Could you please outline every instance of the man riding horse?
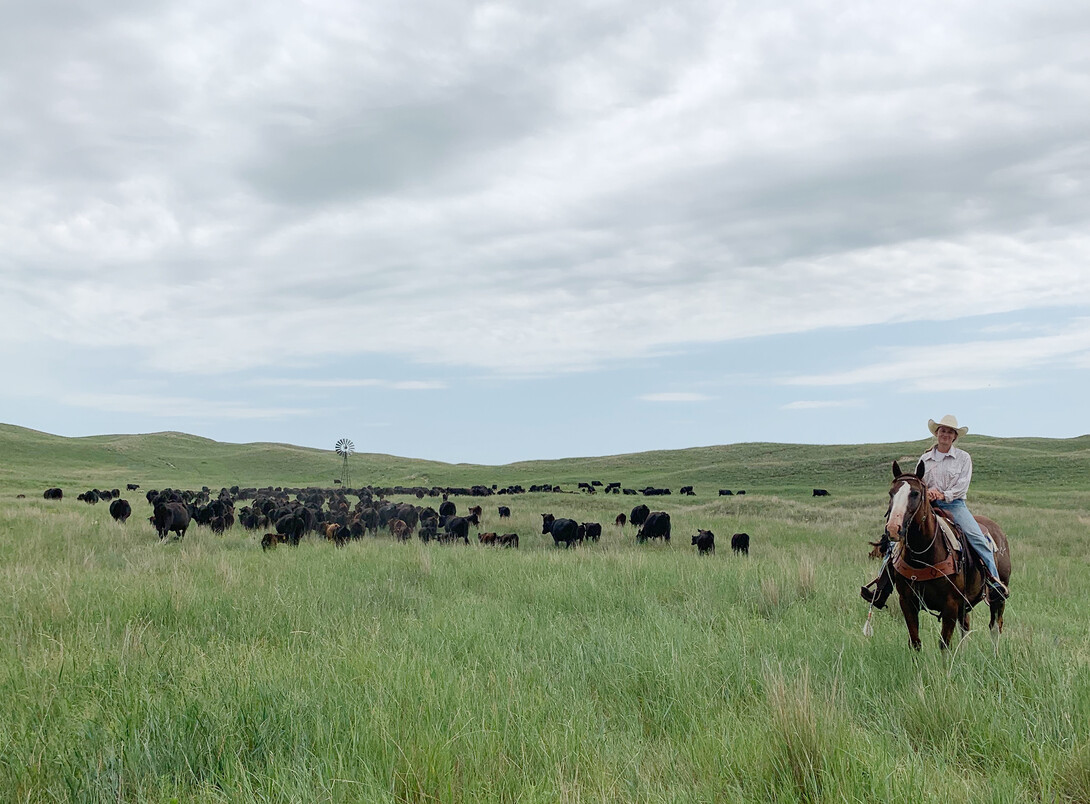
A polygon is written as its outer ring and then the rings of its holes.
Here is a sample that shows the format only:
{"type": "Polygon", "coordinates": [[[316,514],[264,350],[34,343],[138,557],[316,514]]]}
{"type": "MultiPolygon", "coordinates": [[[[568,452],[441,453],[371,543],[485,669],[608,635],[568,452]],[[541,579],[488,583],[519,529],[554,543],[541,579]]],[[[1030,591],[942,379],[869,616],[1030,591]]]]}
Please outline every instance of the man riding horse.
{"type": "MultiPolygon", "coordinates": [[[[967,433],[969,427],[959,427],[956,417],[947,414],[938,422],[928,420],[929,431],[937,438],[937,443],[920,457],[924,469],[923,481],[927,487],[927,497],[933,508],[946,512],[958,527],[984,563],[987,585],[1005,600],[1009,595],[1009,590],[1000,578],[991,541],[984,534],[978,522],[968,510],[965,501],[972,474],[972,460],[968,453],[953,446],[956,440],[967,433]]],[[[861,596],[877,608],[883,608],[894,587],[890,571],[890,552],[886,551],[878,577],[872,583],[861,588],[861,596]]]]}

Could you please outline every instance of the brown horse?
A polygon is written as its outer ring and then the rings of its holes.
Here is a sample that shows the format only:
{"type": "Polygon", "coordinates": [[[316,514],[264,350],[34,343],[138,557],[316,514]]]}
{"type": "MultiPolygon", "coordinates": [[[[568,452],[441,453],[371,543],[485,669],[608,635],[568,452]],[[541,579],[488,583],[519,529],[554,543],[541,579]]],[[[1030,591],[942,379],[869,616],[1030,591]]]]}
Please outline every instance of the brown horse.
{"type": "MultiPolygon", "coordinates": [[[[899,552],[890,563],[901,609],[907,626],[912,647],[918,651],[921,646],[919,631],[919,610],[925,608],[941,618],[940,647],[944,649],[949,645],[955,624],[959,624],[963,633],[969,631],[969,613],[974,605],[986,598],[991,612],[990,628],[1002,633],[1005,599],[987,588],[983,570],[972,560],[963,561],[949,546],[937,522],[937,516],[927,497],[927,489],[923,482],[924,465],[921,460],[914,475],[902,473],[897,461],[892,465],[894,479],[890,491],[890,507],[887,513],[886,532],[892,542],[902,544],[899,552]]],[[[996,545],[995,557],[1001,581],[1008,584],[1011,566],[1007,537],[995,522],[985,517],[975,517],[986,534],[990,534],[996,545]]]]}

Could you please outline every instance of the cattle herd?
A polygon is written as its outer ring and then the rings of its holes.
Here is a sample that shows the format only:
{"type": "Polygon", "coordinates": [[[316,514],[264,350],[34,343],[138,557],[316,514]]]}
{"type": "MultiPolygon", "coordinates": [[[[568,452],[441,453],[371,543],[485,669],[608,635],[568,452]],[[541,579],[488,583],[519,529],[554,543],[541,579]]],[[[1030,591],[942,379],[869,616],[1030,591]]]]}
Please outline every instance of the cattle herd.
{"type": "MultiPolygon", "coordinates": [[[[425,542],[470,544],[470,526],[475,529],[479,545],[518,549],[520,537],[515,533],[481,532],[482,505],[469,506],[462,516],[449,496],[511,495],[525,493],[523,486],[479,486],[466,487],[365,487],[357,489],[281,488],[224,488],[214,495],[207,486],[198,491],[168,489],[148,491],[145,496],[153,511],[148,519],[161,540],[183,538],[192,523],[221,534],[238,524],[247,531],[264,532],[259,542],[265,551],[282,544],[296,546],[308,535],[334,542],[339,546],[386,529],[397,541],[406,541],[415,536],[425,542]],[[437,507],[388,500],[391,496],[442,497],[437,507]]],[[[613,525],[623,530],[626,524],[636,528],[636,542],[641,544],[651,540],[671,541],[670,513],[652,510],[645,504],[638,504],[628,513],[618,514],[613,525]]],[[[602,535],[602,523],[581,522],[542,513],[542,534],[552,537],[555,546],[571,547],[587,541],[599,541],[602,535]]],[[[114,520],[123,523],[133,514],[130,502],[121,498],[119,490],[90,489],[76,498],[91,505],[110,500],[109,511],[114,520]]],[[[638,492],[615,483],[579,483],[579,490],[593,495],[599,487],[606,493],[641,494],[651,496],[669,495],[671,490],[648,486],[638,492]]],[[[700,528],[691,540],[699,555],[715,554],[714,532],[700,528]]],[[[733,551],[748,555],[750,536],[738,532],[730,538],[733,551]]],[[[530,492],[561,492],[559,485],[531,485],[530,492]]],[[[49,488],[42,495],[47,500],[63,500],[61,488],[49,488]]],[[[511,507],[502,504],[496,509],[500,521],[511,518],[511,507]]],[[[720,490],[718,495],[745,494],[745,490],[720,490]]],[[[693,486],[684,486],[678,493],[693,496],[693,486]]],[[[813,489],[813,496],[828,496],[826,489],[813,489]]],[[[139,490],[139,484],[127,484],[128,491],[139,490]]]]}

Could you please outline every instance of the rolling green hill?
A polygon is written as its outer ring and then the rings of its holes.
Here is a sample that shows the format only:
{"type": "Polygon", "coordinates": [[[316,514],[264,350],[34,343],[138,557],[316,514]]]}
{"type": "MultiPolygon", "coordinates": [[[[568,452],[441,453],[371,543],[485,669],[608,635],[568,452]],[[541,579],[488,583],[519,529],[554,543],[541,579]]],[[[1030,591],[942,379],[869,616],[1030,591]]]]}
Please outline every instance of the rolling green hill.
{"type": "MultiPolygon", "coordinates": [[[[910,442],[852,445],[815,445],[751,443],[595,457],[520,462],[499,466],[453,464],[370,453],[355,454],[351,459],[352,485],[470,485],[554,483],[573,487],[580,481],[620,482],[626,487],[698,485],[702,496],[723,488],[765,493],[800,492],[817,486],[841,493],[884,489],[893,459],[916,458],[930,443],[926,439],[910,442]]],[[[144,487],[243,486],[330,486],[340,470],[340,459],[333,452],[276,443],[229,444],[175,432],[69,438],[0,423],[0,490],[31,494],[53,485],[71,489],[121,487],[130,482],[144,487]]],[[[975,458],[974,492],[1090,491],[1090,436],[1068,439],[968,437],[963,444],[975,458]]]]}
{"type": "Polygon", "coordinates": [[[644,498],[531,494],[505,499],[512,516],[501,520],[492,499],[482,527],[520,534],[518,550],[396,540],[386,531],[341,546],[310,536],[299,547],[262,551],[260,530],[191,528],[184,539],[161,542],[146,519],[151,507],[136,494],[127,524],[73,498],[90,487],[330,485],[341,466],[335,453],[280,444],[227,444],[177,433],[66,438],[0,424],[0,763],[0,801],[245,802],[418,802],[901,801],[924,802],[1090,801],[1090,639],[1082,613],[1090,596],[1087,526],[1090,522],[1090,439],[966,438],[977,467],[971,495],[974,511],[1000,521],[1012,544],[1012,589],[1003,637],[987,632],[988,614],[978,606],[970,632],[953,649],[939,653],[937,624],[924,616],[924,650],[912,652],[898,604],[870,613],[857,592],[877,572],[867,544],[879,532],[892,459],[918,456],[929,442],[833,446],[746,444],[491,466],[455,465],[366,453],[353,457],[353,485],[575,484],[590,480],[671,487],[675,495],[652,502],[672,515],[673,541],[639,545],[633,528],[610,525],[619,511],[644,498]],[[543,511],[605,524],[601,540],[561,550],[540,530],[543,511]],[[700,558],[689,540],[698,528],[715,530],[719,553],[700,558]],[[728,547],[734,531],[752,535],[750,554],[740,557],[728,547]],[[41,500],[42,488],[65,487],[62,503],[41,500]],[[747,489],[747,496],[717,497],[718,488],[747,489]],[[812,487],[829,488],[831,498],[812,498],[812,487]],[[679,496],[678,487],[693,484],[698,496],[679,496]]]}

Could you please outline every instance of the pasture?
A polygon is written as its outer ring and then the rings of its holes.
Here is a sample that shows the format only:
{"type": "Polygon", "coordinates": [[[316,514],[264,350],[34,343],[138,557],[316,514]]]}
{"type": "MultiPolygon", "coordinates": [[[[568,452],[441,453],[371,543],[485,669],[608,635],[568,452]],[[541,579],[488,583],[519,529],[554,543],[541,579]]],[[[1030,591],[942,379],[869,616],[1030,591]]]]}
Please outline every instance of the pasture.
{"type": "Polygon", "coordinates": [[[941,656],[936,621],[925,618],[923,653],[911,652],[900,614],[876,613],[874,637],[860,633],[867,610],[857,591],[876,571],[866,553],[882,522],[890,460],[918,454],[927,443],[826,448],[754,445],[499,467],[451,466],[363,455],[353,482],[399,483],[560,482],[574,493],[455,499],[460,511],[479,502],[486,512],[480,531],[519,532],[518,550],[456,545],[398,543],[385,532],[338,548],[316,539],[262,553],[259,532],[192,528],[184,540],[160,543],[147,521],[146,488],[275,484],[328,485],[336,460],[277,445],[221,445],[176,435],[177,455],[152,436],[62,440],[5,427],[0,475],[0,695],[0,801],[281,802],[1090,801],[1090,635],[1084,610],[1090,598],[1086,532],[1090,523],[1090,440],[965,439],[978,467],[969,504],[1000,522],[1010,536],[1015,567],[1005,633],[996,652],[984,629],[941,656]],[[632,527],[614,527],[615,516],[642,502],[672,515],[673,541],[637,545],[632,527]],[[604,524],[602,541],[560,551],[540,531],[542,512],[604,524]],[[105,508],[75,501],[77,491],[140,482],[128,524],[115,524],[105,508]],[[577,479],[673,487],[675,495],[658,498],[575,493],[577,479]],[[699,558],[689,540],[699,527],[715,531],[716,555],[699,558]],[[752,535],[748,558],[729,551],[734,531],[752,535]],[[42,489],[63,485],[64,501],[41,500],[42,489]],[[720,487],[747,488],[746,496],[718,497],[720,487]],[[511,520],[498,521],[499,504],[511,506],[511,520]],[[675,496],[681,485],[695,485],[696,496],[675,496]],[[811,487],[827,488],[830,497],[811,498],[811,487]]]}

